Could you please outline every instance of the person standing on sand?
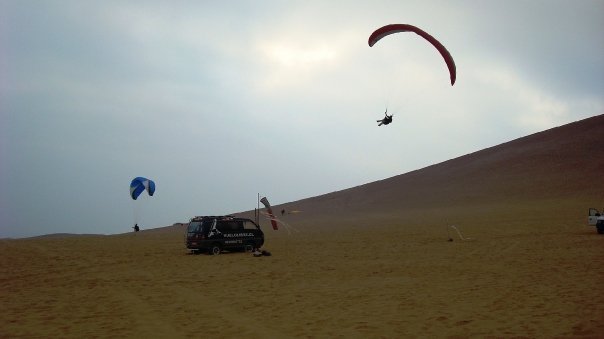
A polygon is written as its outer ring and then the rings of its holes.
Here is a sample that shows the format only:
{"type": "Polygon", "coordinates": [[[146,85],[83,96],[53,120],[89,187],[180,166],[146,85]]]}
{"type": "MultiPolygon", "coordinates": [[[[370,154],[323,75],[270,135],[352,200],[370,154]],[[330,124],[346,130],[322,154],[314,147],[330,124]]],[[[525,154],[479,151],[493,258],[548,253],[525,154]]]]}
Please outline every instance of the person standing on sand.
{"type": "Polygon", "coordinates": [[[133,228],[135,232],[138,232],[140,230],[138,224],[135,224],[135,226],[133,228]]]}

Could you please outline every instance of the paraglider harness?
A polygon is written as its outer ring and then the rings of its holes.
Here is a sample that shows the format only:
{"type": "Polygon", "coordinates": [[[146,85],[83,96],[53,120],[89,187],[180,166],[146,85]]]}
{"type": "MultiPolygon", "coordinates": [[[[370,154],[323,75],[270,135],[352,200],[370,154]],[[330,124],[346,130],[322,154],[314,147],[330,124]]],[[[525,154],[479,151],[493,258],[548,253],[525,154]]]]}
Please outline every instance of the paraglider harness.
{"type": "Polygon", "coordinates": [[[390,115],[387,114],[387,110],[386,108],[385,117],[382,119],[376,121],[379,123],[378,126],[385,125],[391,124],[393,115],[388,116],[390,115]]]}

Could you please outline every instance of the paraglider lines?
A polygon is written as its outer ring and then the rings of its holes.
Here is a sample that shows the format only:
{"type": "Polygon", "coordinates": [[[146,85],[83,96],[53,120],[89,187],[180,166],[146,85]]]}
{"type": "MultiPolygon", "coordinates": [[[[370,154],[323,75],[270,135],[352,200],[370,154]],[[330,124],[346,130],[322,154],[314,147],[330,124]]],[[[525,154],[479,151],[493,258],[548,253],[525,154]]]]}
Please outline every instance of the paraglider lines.
{"type": "Polygon", "coordinates": [[[460,230],[454,225],[448,225],[447,228],[448,237],[448,241],[453,241],[449,233],[449,228],[451,228],[455,230],[459,236],[459,238],[463,241],[470,241],[474,239],[470,238],[465,238],[462,234],[460,230]]]}

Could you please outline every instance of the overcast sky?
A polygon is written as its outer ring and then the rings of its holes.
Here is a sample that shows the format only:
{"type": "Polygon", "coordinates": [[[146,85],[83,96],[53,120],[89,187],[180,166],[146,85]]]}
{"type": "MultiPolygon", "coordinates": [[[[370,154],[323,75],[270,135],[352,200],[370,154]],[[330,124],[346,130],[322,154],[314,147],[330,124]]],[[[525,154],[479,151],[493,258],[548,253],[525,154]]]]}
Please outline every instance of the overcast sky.
{"type": "Polygon", "coordinates": [[[135,221],[144,229],[185,222],[194,215],[223,214],[254,209],[258,192],[275,204],[306,198],[394,176],[560,125],[604,113],[604,1],[454,1],[311,1],[56,1],[0,0],[0,237],[23,237],[58,232],[111,234],[129,232],[135,221]],[[413,32],[387,36],[370,49],[366,40],[375,29],[390,23],[408,23],[426,30],[448,48],[457,66],[457,83],[451,87],[447,67],[437,50],[413,32]],[[128,196],[130,181],[140,175],[156,181],[156,195],[134,201],[128,196]],[[395,116],[392,125],[377,127],[386,107],[395,116]]]}

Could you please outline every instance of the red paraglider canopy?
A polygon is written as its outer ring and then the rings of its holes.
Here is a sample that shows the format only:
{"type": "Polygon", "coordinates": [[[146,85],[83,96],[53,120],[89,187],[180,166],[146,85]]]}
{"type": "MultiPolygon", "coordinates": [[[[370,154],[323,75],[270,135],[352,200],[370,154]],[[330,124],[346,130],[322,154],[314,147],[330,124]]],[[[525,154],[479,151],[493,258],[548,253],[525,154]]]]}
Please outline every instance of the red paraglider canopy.
{"type": "Polygon", "coordinates": [[[421,36],[433,45],[439,52],[446,62],[450,75],[451,85],[454,85],[456,78],[456,67],[453,58],[446,48],[437,40],[431,35],[419,28],[408,24],[391,24],[382,27],[373,32],[369,38],[368,41],[369,46],[371,47],[381,39],[388,35],[401,32],[413,32],[421,36]]]}

